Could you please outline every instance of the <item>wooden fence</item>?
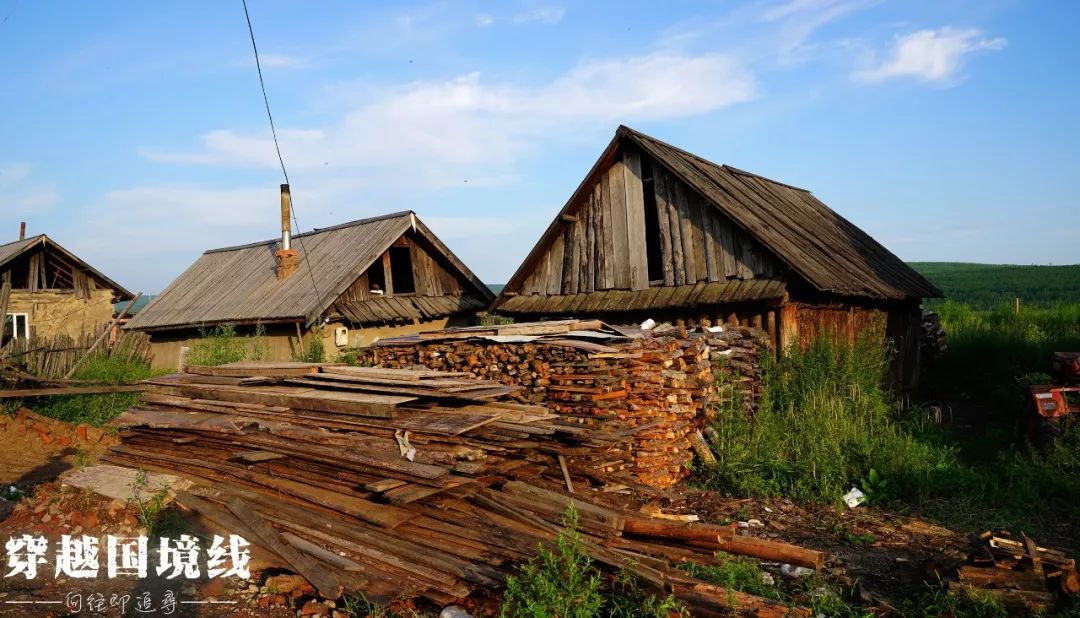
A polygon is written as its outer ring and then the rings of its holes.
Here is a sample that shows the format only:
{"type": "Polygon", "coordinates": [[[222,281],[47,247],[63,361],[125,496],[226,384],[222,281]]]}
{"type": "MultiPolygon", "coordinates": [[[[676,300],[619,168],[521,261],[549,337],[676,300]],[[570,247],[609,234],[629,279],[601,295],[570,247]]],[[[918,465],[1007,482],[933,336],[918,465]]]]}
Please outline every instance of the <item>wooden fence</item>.
{"type": "MultiPolygon", "coordinates": [[[[62,379],[97,340],[106,326],[76,337],[61,335],[43,337],[32,333],[30,337],[11,340],[0,351],[0,363],[4,362],[19,366],[33,375],[47,379],[62,379]]],[[[150,364],[151,350],[149,338],[145,333],[123,332],[115,341],[99,344],[92,352],[92,357],[107,356],[126,361],[138,361],[150,364]]]]}

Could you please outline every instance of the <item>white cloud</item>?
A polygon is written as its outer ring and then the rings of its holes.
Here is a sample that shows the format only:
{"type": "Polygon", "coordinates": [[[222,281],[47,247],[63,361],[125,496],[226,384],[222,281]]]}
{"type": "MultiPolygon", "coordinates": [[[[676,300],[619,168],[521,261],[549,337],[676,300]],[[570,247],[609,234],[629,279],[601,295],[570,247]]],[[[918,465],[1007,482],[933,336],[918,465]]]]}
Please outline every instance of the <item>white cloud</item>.
{"type": "Polygon", "coordinates": [[[0,165],[0,188],[7,188],[15,186],[26,178],[29,174],[32,168],[28,163],[16,162],[3,165],[0,165]]]}
{"type": "Polygon", "coordinates": [[[980,30],[972,28],[960,28],[944,27],[936,30],[925,29],[897,37],[889,59],[876,66],[855,73],[855,79],[866,82],[879,82],[898,77],[908,77],[927,82],[952,83],[957,79],[966,56],[976,52],[1002,50],[1007,42],[1002,37],[986,38],[980,30]]]}
{"type": "Polygon", "coordinates": [[[514,15],[512,19],[513,23],[517,24],[536,23],[550,25],[559,23],[563,18],[565,14],[565,7],[550,5],[544,5],[514,15]]]}
{"type": "Polygon", "coordinates": [[[482,28],[491,26],[495,23],[495,19],[493,15],[489,14],[479,14],[475,16],[475,23],[477,26],[482,28]]]}
{"type": "MultiPolygon", "coordinates": [[[[460,186],[467,177],[469,186],[495,185],[513,175],[512,165],[542,132],[557,129],[564,134],[568,127],[605,125],[696,116],[754,98],[754,76],[731,58],[722,54],[687,55],[670,52],[658,52],[642,56],[585,62],[546,83],[530,87],[489,81],[476,72],[449,79],[416,81],[405,85],[378,88],[369,83],[338,84],[327,95],[348,106],[340,119],[323,128],[289,129],[278,130],[288,168],[300,170],[359,168],[382,180],[392,173],[418,187],[460,186]]],[[[214,130],[201,137],[203,148],[194,154],[143,150],[146,157],[164,163],[203,164],[270,169],[279,165],[268,131],[249,136],[228,130],[214,130]]]]}

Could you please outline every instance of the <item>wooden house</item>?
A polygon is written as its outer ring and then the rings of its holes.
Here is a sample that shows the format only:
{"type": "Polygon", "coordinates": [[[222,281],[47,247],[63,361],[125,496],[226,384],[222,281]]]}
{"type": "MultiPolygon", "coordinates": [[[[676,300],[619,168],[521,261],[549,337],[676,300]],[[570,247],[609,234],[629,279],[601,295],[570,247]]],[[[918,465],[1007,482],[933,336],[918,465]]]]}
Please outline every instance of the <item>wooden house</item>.
{"type": "Polygon", "coordinates": [[[131,293],[44,234],[25,238],[25,223],[19,240],[0,245],[0,316],[4,318],[1,344],[33,336],[48,338],[62,335],[77,339],[92,332],[98,332],[110,323],[114,315],[113,303],[133,299],[131,293]]]}
{"type": "Polygon", "coordinates": [[[851,342],[862,333],[890,338],[898,349],[894,380],[910,385],[917,376],[921,299],[940,296],[939,290],[863,231],[817,200],[809,191],[724,165],[719,165],[621,125],[607,148],[492,304],[495,312],[522,319],[556,316],[600,317],[612,323],[631,324],[650,318],[695,324],[734,323],[757,326],[768,332],[777,350],[796,344],[805,344],[823,332],[851,342]]]}
{"type": "MultiPolygon", "coordinates": [[[[382,337],[405,335],[471,321],[476,311],[489,305],[494,295],[410,210],[333,226],[293,236],[284,228],[283,238],[207,251],[124,327],[150,333],[155,367],[176,367],[182,347],[188,347],[219,325],[231,325],[241,334],[252,334],[259,326],[271,360],[289,360],[297,351],[297,341],[321,336],[329,361],[346,348],[367,345],[382,337]]],[[[283,185],[283,209],[288,189],[283,185]]],[[[283,229],[289,215],[283,214],[283,229]]]]}

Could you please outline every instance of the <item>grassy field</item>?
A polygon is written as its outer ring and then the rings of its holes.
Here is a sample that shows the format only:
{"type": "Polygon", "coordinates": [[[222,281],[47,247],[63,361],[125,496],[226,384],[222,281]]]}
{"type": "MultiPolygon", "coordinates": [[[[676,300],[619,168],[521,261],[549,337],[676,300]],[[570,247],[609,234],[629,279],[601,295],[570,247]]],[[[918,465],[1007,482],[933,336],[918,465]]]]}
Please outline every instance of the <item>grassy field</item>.
{"type": "Polygon", "coordinates": [[[967,304],[977,309],[993,309],[1004,303],[1011,303],[1019,297],[1024,305],[1043,306],[1061,303],[1080,303],[1080,265],[1049,266],[1041,265],[1028,266],[941,262],[911,262],[911,266],[939,287],[948,299],[967,304]]]}

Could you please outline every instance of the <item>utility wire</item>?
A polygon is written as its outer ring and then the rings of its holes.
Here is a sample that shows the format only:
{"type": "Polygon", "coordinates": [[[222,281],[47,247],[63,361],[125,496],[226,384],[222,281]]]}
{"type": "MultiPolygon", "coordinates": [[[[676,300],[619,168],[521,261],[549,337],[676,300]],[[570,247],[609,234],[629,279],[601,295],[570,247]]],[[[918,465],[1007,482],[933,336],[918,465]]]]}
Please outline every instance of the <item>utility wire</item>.
{"type": "MultiPolygon", "coordinates": [[[[263,76],[256,42],[246,0],[242,0],[245,17],[254,54],[259,81],[265,107],[268,117],[276,152],[286,185],[290,183],[276,133],[276,129],[270,106],[263,76]]],[[[301,249],[317,301],[321,301],[320,295],[306,249],[304,245],[302,235],[299,234],[300,226],[296,214],[295,202],[292,202],[290,210],[292,218],[298,232],[296,239],[300,245],[301,249]]],[[[291,185],[290,187],[290,199],[291,197],[291,185]]]]}

